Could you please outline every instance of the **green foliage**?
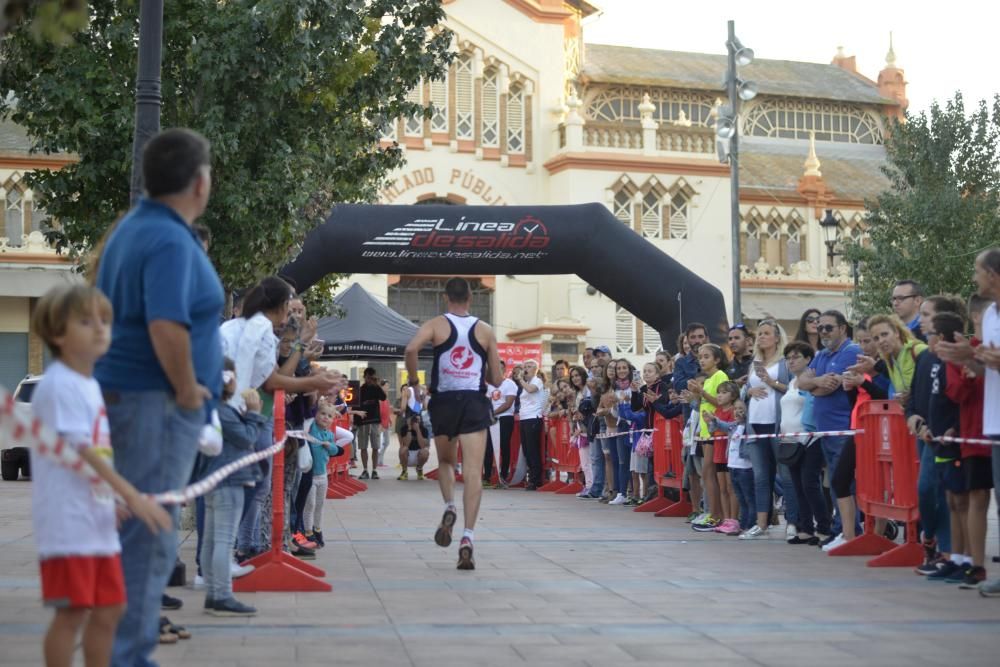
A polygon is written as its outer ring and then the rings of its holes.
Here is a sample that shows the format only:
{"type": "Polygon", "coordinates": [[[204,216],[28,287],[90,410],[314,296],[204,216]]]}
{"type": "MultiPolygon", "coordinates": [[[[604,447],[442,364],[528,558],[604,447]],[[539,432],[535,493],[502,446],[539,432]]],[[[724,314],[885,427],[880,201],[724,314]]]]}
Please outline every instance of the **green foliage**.
{"type": "MultiPolygon", "coordinates": [[[[213,196],[203,221],[213,232],[212,258],[227,288],[243,287],[276,270],[296,254],[307,232],[321,223],[335,201],[372,201],[389,173],[403,163],[399,148],[379,148],[380,131],[391,118],[429,112],[404,97],[421,79],[441,78],[451,60],[449,31],[436,29],[444,14],[439,0],[172,0],[165,5],[162,78],[162,127],[190,127],[204,133],[213,144],[213,196]]],[[[62,223],[53,240],[78,256],[88,251],[110,224],[128,208],[138,25],[138,0],[91,0],[89,26],[58,50],[35,41],[23,24],[0,45],[0,97],[12,92],[17,103],[0,102],[0,114],[27,128],[37,151],[75,153],[80,162],[56,172],[34,172],[29,181],[48,212],[62,223]]],[[[328,299],[328,293],[310,298],[313,309],[328,299]]]]}
{"type": "Polygon", "coordinates": [[[942,108],[935,102],[927,113],[907,117],[907,122],[894,124],[886,140],[887,166],[883,169],[890,181],[890,189],[866,204],[871,244],[869,248],[849,247],[847,256],[861,260],[863,282],[854,309],[864,313],[886,312],[893,284],[899,279],[911,278],[923,284],[928,294],[955,293],[966,296],[972,292],[971,278],[974,256],[983,248],[1000,245],[1000,95],[989,105],[983,100],[968,117],[960,93],[942,108]]]}

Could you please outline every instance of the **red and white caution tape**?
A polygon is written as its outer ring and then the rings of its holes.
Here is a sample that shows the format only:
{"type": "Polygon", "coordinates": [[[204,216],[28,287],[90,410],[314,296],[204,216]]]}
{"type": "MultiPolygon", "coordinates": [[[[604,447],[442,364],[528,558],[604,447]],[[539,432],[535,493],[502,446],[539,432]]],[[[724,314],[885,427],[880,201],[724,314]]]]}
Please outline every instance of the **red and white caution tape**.
{"type": "Polygon", "coordinates": [[[606,433],[594,437],[595,440],[616,438],[622,435],[640,434],[647,433],[651,433],[655,432],[655,429],[636,429],[632,430],[619,432],[606,433]]]}
{"type": "MultiPolygon", "coordinates": [[[[853,429],[851,430],[817,431],[813,432],[789,432],[773,434],[750,434],[714,436],[709,439],[714,440],[728,441],[730,439],[751,440],[781,438],[794,438],[806,436],[811,437],[838,437],[855,435],[864,432],[860,429],[853,429]]],[[[696,438],[700,441],[706,440],[701,438],[696,438]]]]}
{"type": "Polygon", "coordinates": [[[968,438],[948,436],[942,436],[934,439],[937,441],[964,444],[970,444],[990,446],[1000,446],[1000,440],[977,438],[968,438]]]}
{"type": "Polygon", "coordinates": [[[208,476],[178,491],[171,491],[155,494],[151,496],[154,501],[164,505],[179,504],[189,502],[212,491],[227,477],[238,470],[273,456],[285,446],[285,438],[266,449],[243,457],[217,470],[208,476]]]}

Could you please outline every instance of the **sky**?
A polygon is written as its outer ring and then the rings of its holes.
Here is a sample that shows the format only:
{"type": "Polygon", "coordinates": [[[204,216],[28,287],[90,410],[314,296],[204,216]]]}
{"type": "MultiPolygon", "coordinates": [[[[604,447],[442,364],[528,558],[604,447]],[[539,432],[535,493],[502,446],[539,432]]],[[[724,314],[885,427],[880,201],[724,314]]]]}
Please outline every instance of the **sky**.
{"type": "Polygon", "coordinates": [[[584,21],[585,42],[708,53],[724,53],[728,20],[734,20],[738,38],[760,58],[829,63],[841,45],[848,56],[856,55],[858,71],[874,81],[884,65],[891,32],[898,66],[904,70],[911,113],[926,110],[935,99],[942,103],[952,98],[957,89],[962,92],[967,110],[980,99],[992,99],[1000,90],[1000,59],[988,54],[1000,16],[1000,3],[963,0],[932,4],[881,0],[843,0],[826,3],[810,3],[781,0],[682,2],[675,0],[589,0],[604,11],[584,21]]]}

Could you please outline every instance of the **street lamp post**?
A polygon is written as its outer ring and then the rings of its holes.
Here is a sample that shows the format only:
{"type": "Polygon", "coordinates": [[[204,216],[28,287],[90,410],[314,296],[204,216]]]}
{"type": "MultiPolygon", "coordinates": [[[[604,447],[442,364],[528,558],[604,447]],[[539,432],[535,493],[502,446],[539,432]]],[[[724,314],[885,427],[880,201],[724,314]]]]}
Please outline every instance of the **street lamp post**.
{"type": "Polygon", "coordinates": [[[754,51],[744,46],[736,36],[734,21],[728,21],[726,86],[728,103],[720,112],[717,119],[716,130],[720,143],[719,148],[720,161],[730,165],[731,196],[731,231],[733,324],[742,322],[739,249],[740,231],[739,188],[739,145],[738,118],[740,101],[749,101],[757,95],[757,87],[754,82],[741,80],[738,75],[738,67],[748,65],[753,62],[754,51]]]}
{"type": "MultiPolygon", "coordinates": [[[[837,250],[838,238],[839,222],[833,215],[832,209],[825,209],[825,215],[819,222],[824,235],[824,242],[827,248],[828,266],[832,270],[835,257],[844,256],[846,253],[837,250]]],[[[857,258],[852,261],[852,271],[853,285],[852,302],[856,300],[859,283],[859,264],[857,258]]]]}
{"type": "Polygon", "coordinates": [[[136,101],[132,157],[132,166],[130,196],[130,202],[133,206],[141,196],[143,185],[142,181],[141,162],[142,152],[146,142],[160,131],[161,88],[161,63],[163,24],[163,0],[141,0],[139,26],[138,59],[136,87],[136,101]]]}

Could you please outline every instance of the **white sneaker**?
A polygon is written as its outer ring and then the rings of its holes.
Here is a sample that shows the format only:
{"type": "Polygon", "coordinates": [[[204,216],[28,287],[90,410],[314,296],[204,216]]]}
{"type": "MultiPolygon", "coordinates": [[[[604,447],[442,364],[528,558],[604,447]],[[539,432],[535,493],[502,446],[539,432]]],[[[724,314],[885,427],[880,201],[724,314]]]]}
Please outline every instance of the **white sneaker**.
{"type": "Polygon", "coordinates": [[[205,588],[205,582],[203,576],[196,574],[193,581],[192,588],[195,590],[201,590],[205,588]]]}
{"type": "Polygon", "coordinates": [[[240,565],[233,560],[230,565],[231,577],[234,579],[242,577],[254,571],[256,566],[250,564],[244,565],[240,565]]]}
{"type": "Polygon", "coordinates": [[[767,528],[763,529],[756,525],[755,525],[738,536],[740,540],[758,540],[769,539],[769,532],[767,528]]]}
{"type": "Polygon", "coordinates": [[[623,494],[619,493],[619,494],[607,504],[612,505],[621,505],[625,504],[626,500],[623,494]]]}
{"type": "Polygon", "coordinates": [[[841,532],[834,540],[828,544],[822,547],[823,552],[828,552],[842,545],[847,543],[847,541],[841,532]]]}
{"type": "Polygon", "coordinates": [[[790,540],[796,537],[798,531],[796,525],[789,522],[786,526],[786,540],[790,540]]]}

